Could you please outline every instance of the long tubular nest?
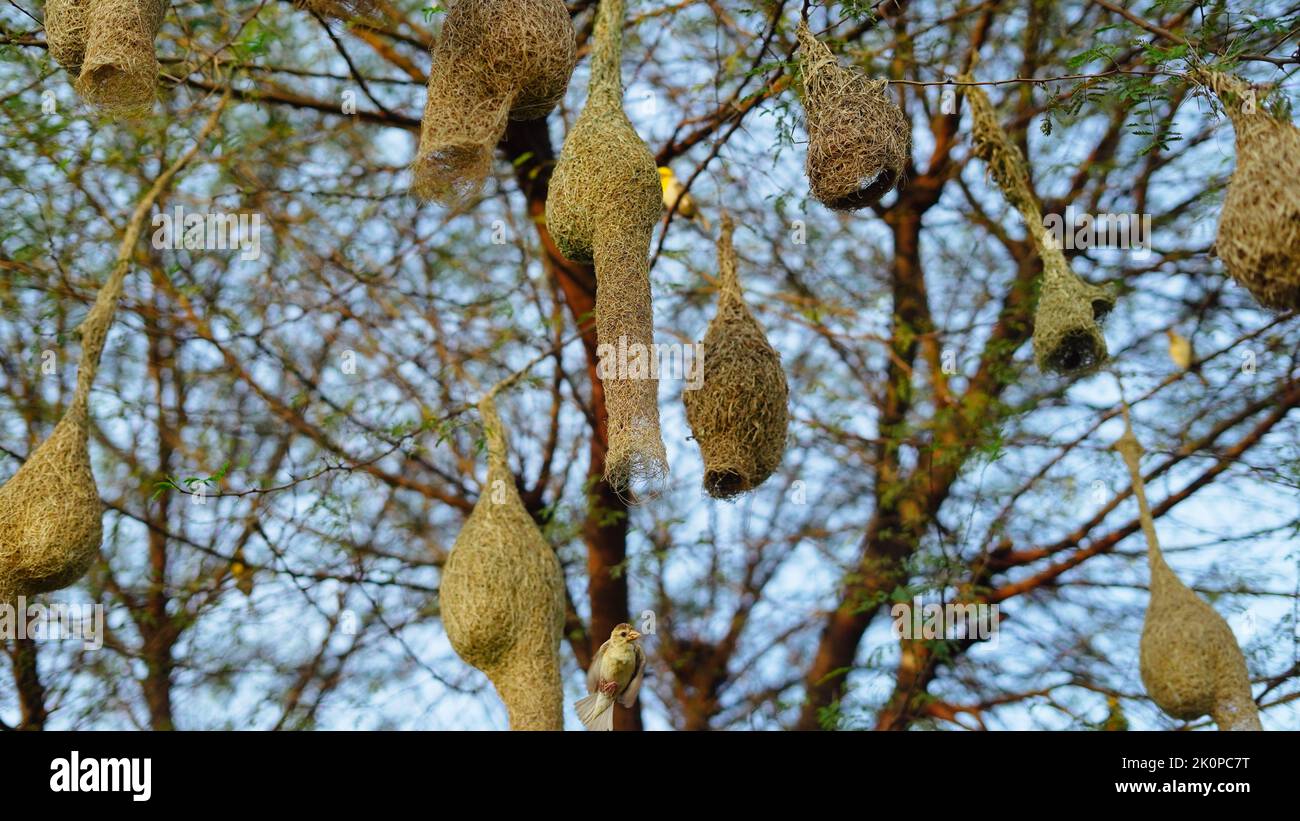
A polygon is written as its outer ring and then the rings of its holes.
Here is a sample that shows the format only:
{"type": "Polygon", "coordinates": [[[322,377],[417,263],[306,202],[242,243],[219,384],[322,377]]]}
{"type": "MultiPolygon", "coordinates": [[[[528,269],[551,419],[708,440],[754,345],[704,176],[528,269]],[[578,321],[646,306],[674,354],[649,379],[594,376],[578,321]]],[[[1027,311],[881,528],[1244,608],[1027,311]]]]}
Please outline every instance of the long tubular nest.
{"type": "Polygon", "coordinates": [[[574,261],[594,263],[597,281],[595,330],[602,355],[602,378],[608,414],[608,444],[605,478],[619,492],[635,485],[657,491],[667,477],[667,457],[660,430],[657,377],[653,369],[654,333],[648,257],[654,231],[662,212],[662,190],[653,156],[628,119],[622,107],[621,48],[624,0],[603,0],[598,11],[589,99],[565,141],[550,184],[546,209],[548,229],[563,254],[574,261]],[[619,352],[633,351],[633,361],[617,362],[619,352]]]}

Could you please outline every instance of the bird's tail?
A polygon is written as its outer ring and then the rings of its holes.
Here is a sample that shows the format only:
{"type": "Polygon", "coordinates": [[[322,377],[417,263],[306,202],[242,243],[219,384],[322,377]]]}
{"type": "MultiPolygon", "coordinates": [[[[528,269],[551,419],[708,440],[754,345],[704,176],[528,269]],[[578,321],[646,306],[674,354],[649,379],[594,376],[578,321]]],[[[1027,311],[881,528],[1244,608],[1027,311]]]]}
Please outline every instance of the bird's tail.
{"type": "Polygon", "coordinates": [[[574,706],[580,720],[588,731],[613,731],[613,701],[601,693],[594,693],[575,702],[574,706]]]}
{"type": "Polygon", "coordinates": [[[704,215],[702,211],[698,211],[695,220],[698,225],[705,233],[712,233],[712,226],[709,220],[704,215]]]}

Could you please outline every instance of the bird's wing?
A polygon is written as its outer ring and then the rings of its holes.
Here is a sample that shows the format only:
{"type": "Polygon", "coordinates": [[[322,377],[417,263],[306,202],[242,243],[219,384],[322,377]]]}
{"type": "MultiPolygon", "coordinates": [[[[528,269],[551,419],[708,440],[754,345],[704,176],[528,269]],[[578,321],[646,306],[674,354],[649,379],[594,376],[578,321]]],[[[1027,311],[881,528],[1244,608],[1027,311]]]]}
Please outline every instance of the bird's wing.
{"type": "Polygon", "coordinates": [[[609,644],[607,640],[599,649],[593,657],[587,671],[587,685],[589,693],[596,693],[599,686],[601,668],[604,654],[609,644]]]}
{"type": "Polygon", "coordinates": [[[646,663],[646,658],[642,648],[639,644],[635,646],[636,654],[636,668],[633,676],[628,685],[618,697],[618,702],[625,707],[632,707],[635,703],[641,687],[646,663]]]}

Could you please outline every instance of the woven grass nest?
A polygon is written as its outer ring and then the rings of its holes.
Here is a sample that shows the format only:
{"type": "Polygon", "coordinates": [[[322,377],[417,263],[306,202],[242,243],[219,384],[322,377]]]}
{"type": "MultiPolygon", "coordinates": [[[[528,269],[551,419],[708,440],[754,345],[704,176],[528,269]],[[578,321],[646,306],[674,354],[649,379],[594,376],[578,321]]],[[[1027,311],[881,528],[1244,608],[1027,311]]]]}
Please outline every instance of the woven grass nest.
{"type": "Polygon", "coordinates": [[[432,52],[433,61],[414,172],[414,192],[419,198],[455,205],[478,191],[490,170],[493,153],[510,119],[531,120],[545,117],[563,98],[576,62],[576,37],[568,10],[561,0],[454,0],[447,13],[440,36],[432,52]]]}
{"type": "MultiPolygon", "coordinates": [[[[1035,315],[1033,343],[1036,361],[1041,370],[1066,375],[1080,375],[1094,371],[1108,360],[1108,350],[1100,323],[1114,306],[1114,298],[1106,289],[1087,283],[1074,273],[1060,248],[1047,237],[1041,210],[1030,189],[1027,164],[1022,154],[1001,128],[990,100],[979,86],[967,85],[966,93],[973,119],[974,154],[985,161],[994,180],[1010,203],[1020,211],[1029,237],[1040,257],[1043,269],[1042,284],[1035,315]]],[[[958,79],[965,84],[974,81],[967,73],[958,79]]]]}
{"type": "Polygon", "coordinates": [[[738,280],[736,255],[733,244],[734,225],[729,215],[724,215],[718,247],[720,282],[717,314],[708,327],[703,342],[704,381],[698,390],[686,390],[683,395],[688,423],[699,445],[705,464],[703,487],[712,497],[729,500],[760,485],[777,469],[784,454],[788,424],[788,384],[778,355],[747,307],[738,280]]]}
{"type": "Polygon", "coordinates": [[[888,81],[871,81],[858,69],[841,67],[828,47],[816,39],[805,22],[801,22],[797,31],[804,90],[803,98],[809,142],[806,169],[813,197],[831,209],[848,212],[873,205],[901,182],[910,156],[911,136],[907,117],[887,94],[888,81]]]}
{"type": "MultiPolygon", "coordinates": [[[[76,83],[77,92],[87,102],[114,118],[129,119],[148,116],[157,98],[159,64],[154,42],[168,6],[166,0],[92,0],[85,8],[85,49],[76,83]]],[[[67,53],[76,53],[74,44],[67,53]]]]}
{"type": "Polygon", "coordinates": [[[92,469],[88,447],[89,397],[123,285],[126,267],[121,265],[101,288],[94,305],[80,327],[81,355],[74,398],[52,434],[31,453],[26,461],[0,489],[0,602],[65,588],[83,576],[97,555],[102,541],[102,506],[92,469]]]}
{"type": "MultiPolygon", "coordinates": [[[[595,315],[599,345],[620,348],[620,338],[651,352],[654,334],[648,257],[654,230],[663,211],[661,185],[654,158],[626,116],[622,106],[621,51],[624,0],[603,0],[598,11],[589,98],[566,139],[552,177],[546,207],[548,229],[563,254],[571,260],[595,264],[597,284],[595,315]]],[[[667,475],[667,458],[659,426],[658,379],[632,376],[627,379],[608,374],[603,380],[608,414],[608,445],[605,479],[621,491],[636,481],[654,487],[667,475]]]]}
{"type": "Polygon", "coordinates": [[[1139,467],[1142,449],[1129,426],[1116,445],[1126,462],[1139,505],[1142,526],[1147,540],[1150,571],[1150,597],[1140,644],[1140,674],[1147,693],[1162,711],[1174,718],[1187,721],[1210,715],[1220,730],[1262,730],[1251,688],[1246,661],[1226,621],[1180,580],[1164,560],[1156,534],[1139,467]]]}
{"type": "Polygon", "coordinates": [[[440,595],[443,622],[453,648],[463,660],[484,672],[493,683],[509,712],[512,730],[560,730],[563,726],[563,700],[559,651],[565,616],[565,587],[563,573],[555,554],[521,501],[507,461],[507,438],[490,395],[479,404],[488,443],[489,469],[483,492],[455,542],[443,571],[440,595]]]}
{"type": "Polygon", "coordinates": [[[79,74],[84,60],[88,33],[88,10],[91,0],[47,0],[45,5],[44,24],[47,43],[51,57],[61,66],[75,76],[79,74]]]}
{"type": "Polygon", "coordinates": [[[1195,76],[1217,95],[1235,128],[1237,163],[1228,188],[1220,218],[1215,249],[1230,275],[1249,291],[1261,306],[1280,311],[1300,309],[1300,192],[1295,183],[1300,177],[1300,131],[1289,121],[1279,119],[1254,102],[1249,86],[1237,77],[1203,70],[1195,76]]]}

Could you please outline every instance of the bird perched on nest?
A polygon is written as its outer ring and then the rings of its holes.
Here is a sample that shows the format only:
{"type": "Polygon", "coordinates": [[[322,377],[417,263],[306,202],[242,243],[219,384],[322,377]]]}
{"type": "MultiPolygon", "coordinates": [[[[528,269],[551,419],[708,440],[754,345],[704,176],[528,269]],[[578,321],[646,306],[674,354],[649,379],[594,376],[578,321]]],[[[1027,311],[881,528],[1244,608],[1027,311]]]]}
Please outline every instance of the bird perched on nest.
{"type": "Polygon", "coordinates": [[[1205,387],[1209,388],[1209,383],[1200,372],[1200,365],[1196,361],[1194,349],[1190,340],[1184,337],[1171,327],[1165,331],[1169,342],[1168,347],[1170,358],[1181,371],[1190,371],[1205,387]]]}
{"type": "Polygon", "coordinates": [[[613,729],[614,706],[616,702],[628,708],[634,705],[642,683],[646,660],[643,649],[635,642],[642,635],[625,622],[615,627],[608,641],[601,646],[589,666],[587,680],[589,695],[576,702],[574,706],[581,721],[589,731],[609,731],[613,729]]]}
{"type": "Polygon", "coordinates": [[[658,170],[662,189],[665,208],[672,209],[676,206],[676,212],[689,219],[693,220],[706,232],[712,230],[709,222],[700,211],[696,202],[680,182],[671,168],[659,166],[658,170]]]}

